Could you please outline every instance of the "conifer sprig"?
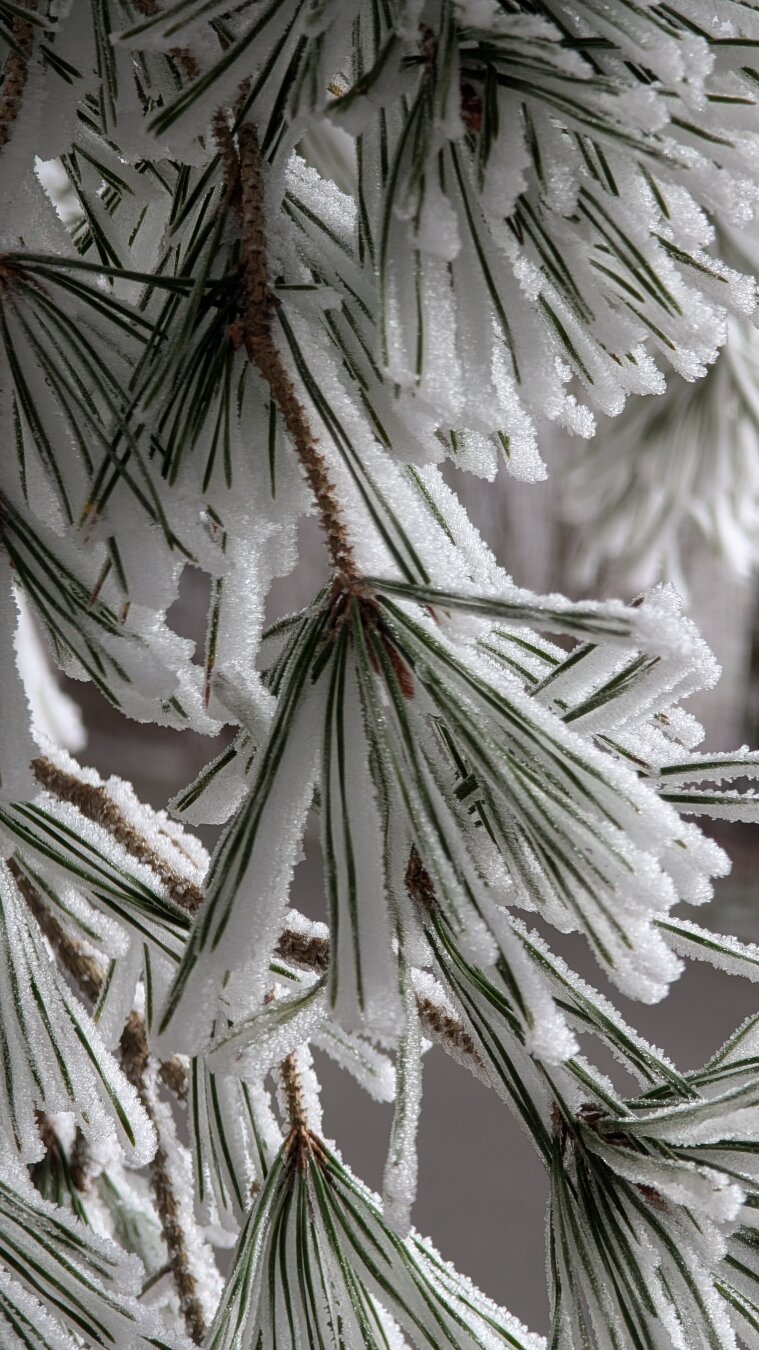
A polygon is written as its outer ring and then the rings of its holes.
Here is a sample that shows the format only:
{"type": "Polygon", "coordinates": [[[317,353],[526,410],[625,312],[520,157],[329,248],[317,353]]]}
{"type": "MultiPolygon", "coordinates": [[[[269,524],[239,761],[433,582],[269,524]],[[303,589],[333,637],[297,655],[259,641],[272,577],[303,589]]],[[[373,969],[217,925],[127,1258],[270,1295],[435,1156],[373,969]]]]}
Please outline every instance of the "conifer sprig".
{"type": "MultiPolygon", "coordinates": [[[[701,1070],[684,1073],[554,952],[552,933],[580,932],[606,978],[627,994],[654,1003],[692,958],[756,982],[757,951],[682,915],[676,905],[705,903],[730,863],[693,818],[757,819],[756,751],[704,753],[683,699],[715,682],[717,666],[670,586],[654,585],[630,603],[538,595],[512,582],[477,535],[437,465],[445,458],[485,476],[544,477],[536,425],[548,418],[588,437],[596,411],[616,416],[628,395],[662,392],[665,370],[701,379],[732,328],[731,346],[688,409],[708,408],[723,380],[739,395],[740,455],[719,455],[720,482],[736,504],[753,441],[749,365],[734,341],[757,299],[750,247],[739,258],[726,230],[751,221],[759,184],[754,53],[759,44],[759,7],[749,0],[599,3],[589,0],[410,3],[192,0],[113,0],[112,4],[0,0],[0,424],[9,450],[0,473],[6,745],[0,753],[0,1338],[10,1346],[416,1348],[545,1346],[459,1274],[412,1228],[424,1051],[432,1040],[500,1097],[524,1127],[549,1176],[548,1257],[552,1350],[758,1347],[757,1179],[759,1088],[756,1019],[750,1019],[701,1070]],[[16,590],[22,592],[57,664],[98,687],[127,717],[234,737],[162,813],[33,736],[12,651],[16,590]],[[327,1053],[377,1101],[394,1103],[381,1198],[352,1175],[325,1134],[311,1048],[327,1053]],[[311,604],[264,627],[271,583],[295,569],[300,518],[311,512],[322,534],[330,573],[311,604]],[[187,565],[209,577],[208,627],[201,661],[173,630],[172,605],[187,565]],[[292,875],[309,828],[319,828],[325,922],[310,922],[290,906],[292,875]],[[207,820],[225,828],[210,860],[190,828],[207,820]],[[627,1071],[624,1088],[594,1065],[593,1046],[627,1071]],[[237,1243],[224,1281],[213,1248],[237,1243]]],[[[619,458],[603,478],[613,530],[628,510],[619,458]]],[[[656,476],[668,422],[684,395],[671,388],[650,454],[656,476]]],[[[751,519],[737,511],[740,558],[751,558],[751,519]]],[[[664,523],[648,514],[645,539],[666,548],[664,523]]],[[[706,510],[697,472],[688,510],[706,510]]],[[[647,586],[662,570],[645,557],[647,586]]]]}

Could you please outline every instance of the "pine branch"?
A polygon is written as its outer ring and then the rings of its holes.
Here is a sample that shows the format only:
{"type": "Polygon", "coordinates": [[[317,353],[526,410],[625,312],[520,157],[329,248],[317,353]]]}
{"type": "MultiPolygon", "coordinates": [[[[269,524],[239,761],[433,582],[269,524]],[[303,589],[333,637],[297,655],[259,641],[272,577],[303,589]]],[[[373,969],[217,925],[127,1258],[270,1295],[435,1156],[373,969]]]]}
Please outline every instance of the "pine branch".
{"type": "MultiPolygon", "coordinates": [[[[70,802],[88,818],[103,826],[137,859],[153,868],[167,885],[174,899],[191,911],[197,910],[203,901],[203,893],[172,871],[124,816],[103,786],[91,786],[41,756],[31,764],[39,783],[64,801],[70,802]]],[[[96,1003],[104,977],[103,967],[81,949],[63,930],[33,886],[16,864],[11,864],[27,902],[62,963],[92,1003],[96,1003]]],[[[485,1067],[469,1034],[458,1020],[426,996],[417,995],[417,1008],[426,1034],[458,1061],[471,1061],[471,1070],[480,1078],[485,1067]]],[[[285,960],[323,974],[330,964],[330,943],[328,939],[285,927],[277,941],[276,954],[285,960]]],[[[185,1063],[175,1056],[160,1063],[157,1072],[182,1103],[188,1094],[185,1063]]],[[[429,878],[416,858],[416,868],[410,858],[406,883],[429,898],[429,878]]]]}
{"type": "MultiPolygon", "coordinates": [[[[187,1100],[187,1070],[176,1056],[155,1066],[151,1064],[144,1018],[133,1010],[121,1038],[122,1064],[129,1080],[135,1088],[156,1133],[157,1149],[148,1166],[151,1184],[169,1257],[169,1265],[177,1290],[188,1335],[200,1346],[205,1336],[205,1315],[197,1293],[197,1285],[189,1263],[186,1239],[182,1226],[156,1110],[152,1079],[155,1069],[180,1102],[187,1100]]],[[[82,951],[78,943],[69,937],[45,905],[36,889],[12,860],[9,866],[26,900],[61,963],[92,1003],[96,1002],[105,980],[105,970],[97,960],[82,951]]],[[[71,1174],[77,1189],[86,1190],[87,1150],[85,1138],[78,1132],[71,1174]]],[[[100,814],[118,827],[126,823],[106,793],[86,800],[88,805],[97,806],[100,814]]],[[[68,790],[89,786],[69,775],[65,775],[68,790]]],[[[129,839],[137,848],[144,843],[130,830],[129,839]]]]}
{"type": "Polygon", "coordinates": [[[494,1090],[524,1125],[550,1175],[551,1346],[695,1344],[729,1350],[759,1327],[758,1206],[759,1018],[744,1024],[701,1071],[683,1074],[521,922],[519,909],[583,938],[616,986],[643,1001],[661,998],[688,956],[754,980],[755,950],[669,914],[680,901],[703,904],[728,862],[691,814],[759,819],[759,796],[731,782],[759,776],[757,755],[695,755],[699,729],[677,703],[715,678],[715,663],[666,587],[633,604],[578,602],[517,589],[474,533],[436,466],[442,454],[479,473],[541,477],[537,427],[548,417],[587,437],[595,411],[616,415],[629,395],[662,392],[664,362],[686,379],[660,406],[660,447],[629,425],[630,464],[654,463],[644,520],[617,442],[581,500],[605,498],[649,564],[684,502],[658,471],[692,413],[713,456],[690,458],[689,514],[716,541],[740,526],[745,559],[756,553],[756,427],[750,343],[692,399],[686,386],[714,362],[728,323],[745,327],[757,297],[752,257],[734,254],[723,226],[752,219],[759,186],[755,123],[759,2],[721,0],[718,26],[706,0],[652,4],[514,0],[495,6],[425,5],[421,29],[408,5],[150,0],[79,6],[0,0],[3,255],[0,259],[0,431],[8,445],[0,488],[4,567],[2,682],[14,685],[12,587],[23,589],[58,662],[138,719],[210,732],[201,668],[172,626],[171,607],[186,563],[212,575],[205,690],[243,729],[180,799],[188,817],[229,821],[212,858],[159,814],[52,752],[33,761],[40,795],[29,798],[23,691],[13,696],[0,772],[0,829],[16,851],[0,878],[0,1252],[0,1341],[179,1347],[186,1339],[135,1296],[156,1279],[157,1212],[187,1334],[220,1350],[429,1342],[451,1350],[539,1343],[462,1279],[411,1228],[424,1035],[494,1090]],[[379,1101],[395,1101],[382,1201],[371,1195],[324,1142],[310,1045],[329,1052],[379,1101]],[[310,494],[334,575],[312,604],[261,634],[271,581],[291,569],[310,494]],[[115,1133],[128,1166],[148,1168],[155,1206],[115,1160],[101,1178],[120,1243],[145,1257],[148,1275],[66,1211],[87,1184],[89,1140],[115,1133]],[[318,808],[328,929],[288,912],[294,871],[313,804],[318,808]],[[32,174],[55,153],[82,218],[58,245],[32,174]],[[201,1275],[199,1223],[237,1240],[233,1268],[209,1331],[214,1263],[201,1275]],[[581,1051],[592,1036],[642,1085],[626,1099],[581,1051]],[[129,1081],[105,1043],[141,980],[147,1014],[130,1013],[120,1046],[129,1081]],[[728,450],[708,430],[717,389],[736,416],[728,450]],[[72,1111],[83,1131],[68,1151],[41,1112],[72,1111]],[[180,1146],[161,1083],[186,1106],[191,1153],[180,1146]],[[40,1128],[48,1148],[34,1190],[18,1161],[38,1157],[40,1128]],[[323,117],[354,139],[355,153],[338,151],[323,117]]]}
{"type": "MultiPolygon", "coordinates": [[[[425,1033],[459,1063],[471,1061],[471,1070],[480,1078],[485,1072],[485,1066],[471,1037],[461,1022],[446,1009],[426,995],[418,993],[416,997],[417,1010],[425,1033]]],[[[308,936],[296,930],[286,928],[279,937],[276,948],[276,954],[295,965],[321,973],[327,970],[329,963],[330,944],[328,938],[308,936]]]]}
{"type": "MultiPolygon", "coordinates": [[[[132,855],[152,867],[171,887],[172,898],[195,911],[202,903],[202,892],[173,873],[134,826],[126,820],[103,786],[93,786],[57,767],[49,760],[39,757],[33,763],[34,774],[43,787],[76,806],[84,815],[107,828],[132,855]]],[[[105,972],[95,959],[85,954],[58,924],[32,884],[14,864],[14,873],[29,905],[65,967],[92,1002],[96,1003],[105,972]]],[[[419,995],[417,1005],[425,1032],[458,1061],[471,1060],[472,1071],[481,1074],[484,1067],[472,1040],[459,1021],[428,997],[419,995]]],[[[276,955],[298,966],[324,974],[329,965],[330,945],[328,939],[285,927],[276,943],[276,955]]],[[[179,1100],[187,1100],[187,1072],[178,1056],[160,1063],[159,1074],[179,1100]]],[[[427,890],[418,876],[418,857],[416,869],[409,864],[407,883],[428,895],[429,879],[425,872],[427,890]]]]}
{"type": "MultiPolygon", "coordinates": [[[[192,913],[197,911],[203,902],[202,890],[178,875],[154,852],[149,843],[123,815],[103,785],[94,786],[61,769],[45,757],[37,757],[32,766],[38,782],[61,799],[70,802],[89,819],[103,826],[137,859],[145,863],[162,878],[174,900],[192,913]]],[[[62,930],[26,877],[16,868],[19,883],[31,907],[65,966],[94,1004],[102,984],[103,972],[93,958],[86,956],[62,930]]],[[[473,1072],[484,1068],[472,1040],[459,1021],[427,997],[418,996],[417,1006],[425,1031],[454,1058],[471,1060],[473,1072]]],[[[330,956],[329,939],[286,927],[279,936],[275,950],[277,957],[322,974],[328,969],[330,956]]],[[[422,867],[416,854],[411,854],[407,871],[407,884],[419,903],[429,905],[434,899],[428,874],[422,867]]],[[[182,1061],[175,1057],[160,1064],[161,1077],[180,1100],[186,1100],[188,1075],[182,1061]]]]}

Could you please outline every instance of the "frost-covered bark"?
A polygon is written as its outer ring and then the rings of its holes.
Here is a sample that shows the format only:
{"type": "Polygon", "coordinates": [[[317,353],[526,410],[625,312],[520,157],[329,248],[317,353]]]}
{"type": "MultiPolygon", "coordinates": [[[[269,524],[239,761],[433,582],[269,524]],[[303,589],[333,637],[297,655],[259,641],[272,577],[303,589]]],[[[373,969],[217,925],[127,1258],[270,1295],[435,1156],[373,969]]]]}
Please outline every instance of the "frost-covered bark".
{"type": "Polygon", "coordinates": [[[756,820],[757,751],[701,752],[701,728],[681,701],[714,685],[718,667],[663,572],[675,570],[677,527],[687,516],[743,571],[756,559],[752,259],[727,232],[751,223],[759,190],[756,83],[759,5],[541,0],[270,0],[231,6],[228,0],[0,0],[0,361],[2,600],[7,728],[0,766],[0,1337],[4,1346],[451,1347],[545,1346],[456,1272],[412,1226],[425,1048],[434,1041],[497,1093],[522,1123],[550,1177],[548,1241],[552,1349],[759,1346],[759,1062],[753,1018],[700,1071],[684,1074],[553,952],[546,933],[579,932],[609,983],[645,1003],[662,999],[688,959],[707,959],[733,977],[757,978],[757,951],[682,916],[679,905],[703,906],[730,862],[692,817],[756,820]],[[553,420],[583,438],[638,394],[613,440],[575,469],[573,510],[588,520],[591,563],[645,531],[637,562],[646,591],[632,602],[568,599],[499,566],[441,473],[444,458],[490,481],[499,469],[536,484],[545,474],[537,428],[553,420]],[[57,721],[29,708],[14,653],[18,594],[61,669],[93,683],[127,718],[234,738],[163,812],[144,807],[127,784],[82,767],[55,745],[57,721]],[[325,1133],[312,1047],[327,1052],[378,1101],[395,1103],[381,1197],[354,1177],[325,1133]],[[298,565],[298,524],[308,513],[321,534],[329,574],[301,609],[266,627],[266,598],[298,565]],[[199,660],[168,618],[186,566],[209,576],[208,634],[199,660]],[[291,880],[309,827],[318,827],[324,877],[324,923],[291,908],[291,880]],[[631,1098],[592,1063],[596,1037],[639,1086],[631,1098]],[[210,860],[191,829],[205,821],[225,826],[210,860]],[[645,407],[659,408],[659,432],[637,445],[645,407]],[[216,1249],[236,1245],[226,1281],[216,1269],[216,1249]],[[695,432],[715,426],[714,455],[695,432]]]}

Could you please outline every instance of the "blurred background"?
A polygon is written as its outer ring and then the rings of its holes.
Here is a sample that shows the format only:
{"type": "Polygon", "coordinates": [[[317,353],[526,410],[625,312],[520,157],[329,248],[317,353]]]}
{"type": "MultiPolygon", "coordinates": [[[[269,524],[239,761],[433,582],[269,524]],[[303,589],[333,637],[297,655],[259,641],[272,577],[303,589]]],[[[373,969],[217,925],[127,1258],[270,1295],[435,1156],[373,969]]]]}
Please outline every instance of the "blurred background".
{"type": "MultiPolygon", "coordinates": [[[[647,505],[632,493],[633,517],[598,539],[613,518],[613,504],[594,524],[592,508],[601,493],[602,469],[553,434],[544,449],[551,470],[547,483],[520,484],[504,472],[490,485],[450,467],[446,473],[480,530],[517,583],[536,591],[632,598],[639,586],[669,573],[687,593],[689,611],[724,667],[720,686],[688,704],[706,727],[706,745],[724,750],[759,740],[759,643],[752,547],[737,561],[682,504],[688,489],[680,465],[668,488],[677,519],[658,531],[659,553],[645,540],[647,505]],[[642,543],[644,577],[631,553],[642,543]]],[[[545,1183],[542,1165],[502,1102],[434,1048],[427,1054],[420,1150],[420,1183],[414,1223],[449,1258],[534,1330],[547,1330],[544,1242],[545,1183]]],[[[685,1068],[698,1067],[757,1004],[756,987],[696,963],[688,969],[665,1003],[652,1008],[632,1003],[606,987],[582,941],[552,936],[554,947],[582,974],[610,994],[626,1018],[685,1068]]],[[[79,758],[103,774],[129,778],[142,798],[159,808],[216,753],[224,741],[127,722],[91,686],[64,681],[60,688],[77,706],[81,720],[79,758]]],[[[373,1187],[379,1187],[392,1108],[373,1103],[329,1061],[320,1058],[327,1129],[357,1172],[373,1187]]],[[[759,848],[750,827],[730,825],[713,829],[733,857],[733,871],[702,921],[751,941],[759,939],[759,922],[753,878],[759,848]]],[[[292,577],[277,583],[270,599],[271,618],[312,599],[325,565],[314,523],[306,520],[302,530],[300,567],[292,577]]],[[[77,741],[76,714],[61,704],[44,673],[45,657],[26,621],[20,646],[28,685],[46,705],[44,716],[51,729],[77,741]]],[[[201,573],[188,568],[169,622],[203,649],[208,582],[201,573]]],[[[297,872],[294,903],[314,918],[324,915],[318,850],[312,839],[297,872]]],[[[667,479],[667,446],[659,450],[659,483],[667,479]]],[[[208,826],[203,841],[211,848],[219,831],[208,826]]],[[[618,445],[617,423],[601,433],[618,445]]]]}

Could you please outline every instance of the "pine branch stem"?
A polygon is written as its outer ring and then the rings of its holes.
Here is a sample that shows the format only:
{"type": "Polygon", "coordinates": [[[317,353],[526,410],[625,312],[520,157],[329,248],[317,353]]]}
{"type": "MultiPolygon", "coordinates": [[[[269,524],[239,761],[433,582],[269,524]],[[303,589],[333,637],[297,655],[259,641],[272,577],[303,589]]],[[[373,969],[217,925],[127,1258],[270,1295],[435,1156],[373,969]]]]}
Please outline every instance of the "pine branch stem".
{"type": "MultiPolygon", "coordinates": [[[[0,98],[0,152],[10,140],[12,131],[20,112],[29,72],[29,64],[33,50],[34,34],[32,24],[17,15],[12,21],[11,30],[18,49],[10,51],[5,64],[4,76],[0,98]]],[[[31,12],[36,9],[36,0],[21,0],[31,12]]]]}
{"type": "Polygon", "coordinates": [[[46,757],[37,757],[32,762],[32,769],[39,784],[58,798],[73,805],[89,820],[105,829],[133,857],[150,868],[165,886],[169,897],[182,909],[194,913],[202,903],[203,893],[201,888],[180,875],[151,845],[126,817],[103,786],[93,785],[59,767],[46,757]]]}
{"type": "Polygon", "coordinates": [[[288,1055],[279,1066],[278,1076],[289,1130],[283,1147],[290,1165],[304,1171],[311,1161],[319,1164],[323,1161],[324,1155],[322,1142],[310,1127],[307,1107],[302,1087],[297,1050],[288,1055]]]}
{"type": "Polygon", "coordinates": [[[301,1133],[307,1132],[309,1128],[305,1103],[303,1096],[296,1054],[291,1052],[282,1062],[279,1072],[280,1080],[285,1101],[289,1125],[291,1130],[301,1133]]]}
{"type": "Polygon", "coordinates": [[[144,1021],[133,1011],[122,1034],[121,1043],[122,1064],[127,1077],[132,1083],[155,1130],[158,1143],[156,1152],[149,1166],[150,1180],[167,1250],[169,1264],[177,1291],[187,1334],[195,1344],[202,1345],[206,1334],[206,1321],[195,1278],[190,1265],[186,1236],[182,1227],[179,1207],[172,1182],[168,1157],[163,1145],[160,1124],[155,1108],[155,1100],[150,1081],[150,1058],[144,1021]]]}
{"type": "Polygon", "coordinates": [[[36,888],[14,860],[9,859],[8,867],[20,892],[62,967],[71,977],[89,1002],[94,1005],[97,1001],[105,978],[105,971],[101,962],[81,948],[79,944],[67,934],[43,900],[36,888]]]}
{"type": "Polygon", "coordinates": [[[214,121],[214,130],[225,171],[228,200],[238,203],[241,221],[244,305],[239,338],[250,360],[266,382],[288,433],[315,501],[321,528],[332,565],[344,588],[353,595],[364,595],[368,593],[350,541],[343,510],[327,465],[274,337],[274,317],[279,303],[271,286],[266,221],[263,165],[257,131],[252,123],[244,123],[239,129],[236,149],[226,118],[220,113],[214,121]]]}

